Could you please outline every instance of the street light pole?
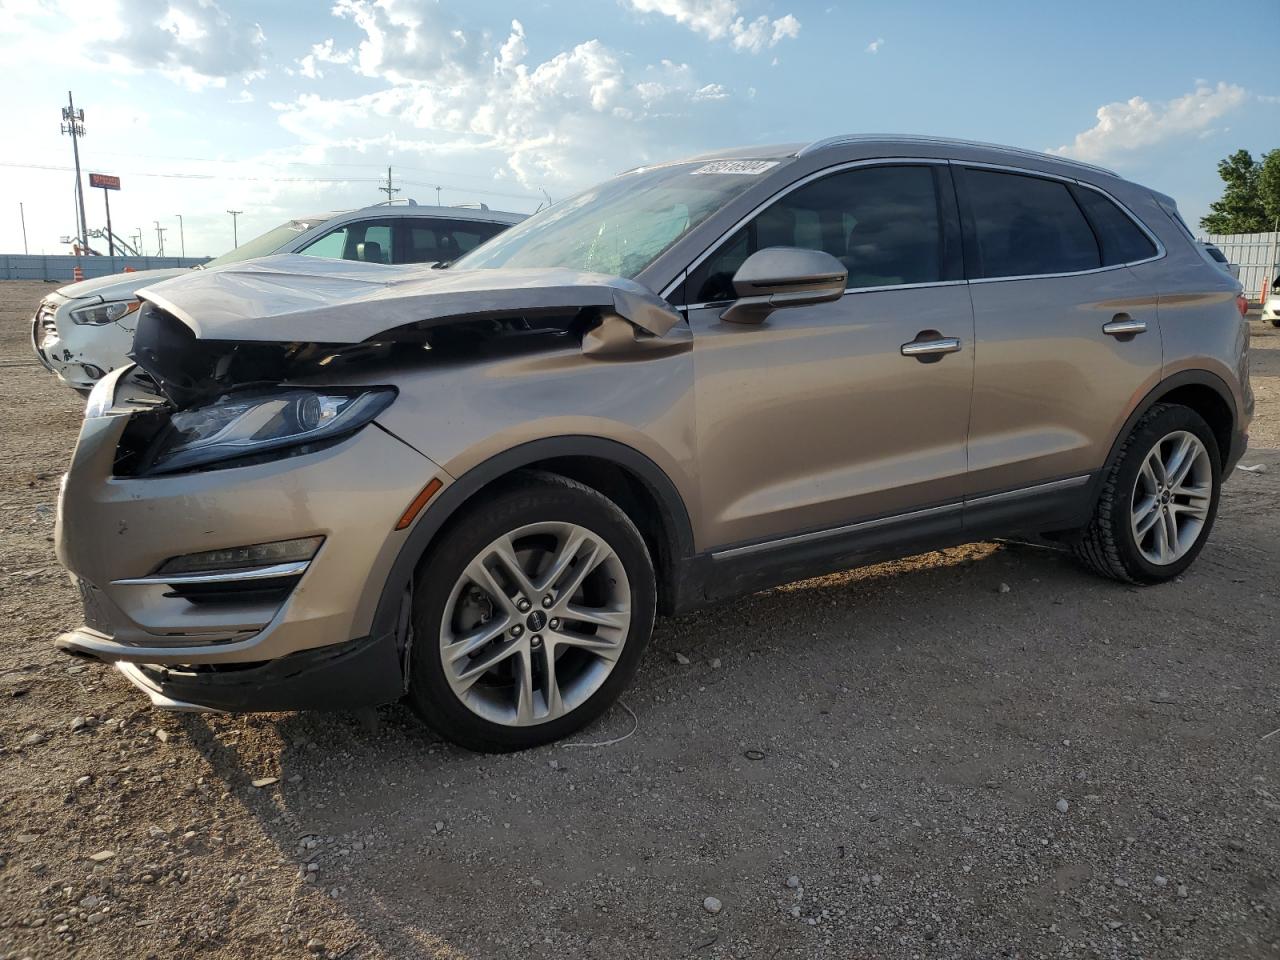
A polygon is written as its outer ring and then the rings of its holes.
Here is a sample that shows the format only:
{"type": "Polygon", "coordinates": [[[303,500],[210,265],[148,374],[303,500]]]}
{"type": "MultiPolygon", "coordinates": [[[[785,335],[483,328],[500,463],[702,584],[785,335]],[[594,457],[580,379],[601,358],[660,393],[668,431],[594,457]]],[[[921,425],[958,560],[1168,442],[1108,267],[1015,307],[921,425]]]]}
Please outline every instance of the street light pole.
{"type": "Polygon", "coordinates": [[[25,224],[25,217],[24,204],[20,201],[20,216],[24,246],[24,254],[29,254],[27,239],[27,234],[25,224]]]}
{"type": "Polygon", "coordinates": [[[182,214],[176,214],[178,221],[179,219],[180,241],[180,246],[181,256],[185,259],[185,241],[183,219],[182,214]]]}
{"type": "Polygon", "coordinates": [[[226,210],[232,216],[233,222],[233,249],[238,247],[238,230],[237,217],[244,211],[238,210],[226,210]]]}

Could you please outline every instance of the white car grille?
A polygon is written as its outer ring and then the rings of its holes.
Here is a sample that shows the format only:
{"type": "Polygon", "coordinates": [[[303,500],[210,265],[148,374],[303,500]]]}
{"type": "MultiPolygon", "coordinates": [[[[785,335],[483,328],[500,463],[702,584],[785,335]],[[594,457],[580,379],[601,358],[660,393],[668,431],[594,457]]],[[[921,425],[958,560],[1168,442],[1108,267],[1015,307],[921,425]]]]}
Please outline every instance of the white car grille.
{"type": "Polygon", "coordinates": [[[55,308],[41,304],[38,314],[38,321],[45,338],[57,337],[57,330],[55,316],[55,308]]]}

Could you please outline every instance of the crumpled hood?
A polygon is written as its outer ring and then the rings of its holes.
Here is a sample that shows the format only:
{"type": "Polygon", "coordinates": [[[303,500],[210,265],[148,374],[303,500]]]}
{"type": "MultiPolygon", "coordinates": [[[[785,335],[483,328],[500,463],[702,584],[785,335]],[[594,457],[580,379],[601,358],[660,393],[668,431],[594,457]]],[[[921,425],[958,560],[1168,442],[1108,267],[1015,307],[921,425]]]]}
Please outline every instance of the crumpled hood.
{"type": "Polygon", "coordinates": [[[106,301],[128,299],[132,298],[140,288],[164,280],[195,272],[192,268],[166,268],[115,274],[84,280],[61,287],[57,292],[70,299],[76,299],[88,297],[99,297],[106,301]]]}
{"type": "Polygon", "coordinates": [[[413,325],[428,327],[465,319],[525,312],[570,311],[594,307],[612,311],[651,334],[663,337],[681,318],[668,303],[637,282],[617,277],[558,268],[438,270],[425,265],[392,266],[291,255],[279,255],[191,273],[143,289],[142,298],[178,318],[201,340],[347,344],[363,342],[395,328],[413,325]]]}

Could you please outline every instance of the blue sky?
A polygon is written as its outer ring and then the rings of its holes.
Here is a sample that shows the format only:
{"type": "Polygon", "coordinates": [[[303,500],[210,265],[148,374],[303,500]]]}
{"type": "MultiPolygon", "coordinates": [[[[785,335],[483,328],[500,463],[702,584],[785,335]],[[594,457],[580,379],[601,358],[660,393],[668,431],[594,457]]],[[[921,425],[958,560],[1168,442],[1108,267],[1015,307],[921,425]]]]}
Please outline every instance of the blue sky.
{"type": "MultiPolygon", "coordinates": [[[[111,199],[118,234],[143,228],[146,248],[154,253],[159,220],[170,254],[178,249],[178,213],[188,254],[217,254],[231,246],[230,208],[242,209],[241,240],[297,214],[363,205],[381,199],[374,182],[390,163],[401,197],[462,202],[526,211],[633,165],[739,144],[810,140],[841,132],[935,133],[1063,152],[1103,164],[1175,196],[1193,224],[1218,194],[1215,161],[1241,146],[1257,153],[1280,145],[1280,79],[1262,44],[1247,46],[1248,25],[1276,22],[1276,0],[1241,0],[1211,17],[1203,3],[817,3],[793,0],[564,0],[556,2],[349,0],[325,3],[250,3],[237,0],[2,0],[0,22],[7,134],[0,143],[0,252],[22,250],[18,203],[24,203],[31,252],[62,252],[59,238],[74,231],[70,139],[59,135],[59,114],[69,87],[87,113],[82,168],[121,174],[125,188],[111,199]]],[[[88,193],[90,227],[103,223],[101,190],[88,193]]]]}

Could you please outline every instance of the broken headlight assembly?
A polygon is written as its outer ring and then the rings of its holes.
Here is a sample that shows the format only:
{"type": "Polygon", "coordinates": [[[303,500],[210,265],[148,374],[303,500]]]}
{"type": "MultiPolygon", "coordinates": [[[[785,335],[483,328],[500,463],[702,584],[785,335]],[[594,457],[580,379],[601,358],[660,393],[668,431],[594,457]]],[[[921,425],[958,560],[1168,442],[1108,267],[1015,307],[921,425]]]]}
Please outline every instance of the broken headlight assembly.
{"type": "Polygon", "coordinates": [[[99,326],[109,324],[137,311],[141,305],[141,300],[134,299],[125,301],[111,301],[73,309],[69,313],[71,320],[78,325],[92,325],[99,326]]]}
{"type": "Polygon", "coordinates": [[[148,476],[207,468],[212,465],[234,466],[250,457],[256,462],[284,458],[348,436],[370,422],[394,400],[397,391],[389,386],[346,390],[334,388],[313,389],[294,387],[229,393],[212,402],[175,413],[147,451],[138,474],[148,476]]]}

